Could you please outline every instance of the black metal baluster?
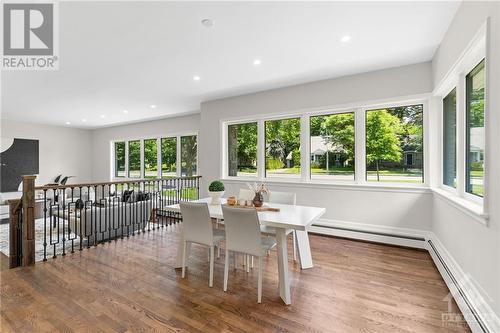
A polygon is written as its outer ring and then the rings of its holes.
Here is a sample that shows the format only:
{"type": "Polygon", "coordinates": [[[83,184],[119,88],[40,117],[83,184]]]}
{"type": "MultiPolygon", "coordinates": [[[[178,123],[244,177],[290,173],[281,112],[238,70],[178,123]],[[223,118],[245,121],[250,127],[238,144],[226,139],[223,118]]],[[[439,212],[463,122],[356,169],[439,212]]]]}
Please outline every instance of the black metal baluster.
{"type": "MultiPolygon", "coordinates": [[[[43,190],[44,196],[44,234],[43,249],[44,247],[43,256],[43,261],[47,261],[46,255],[47,253],[47,209],[47,189],[45,189],[43,190]]],[[[49,220],[49,224],[50,226],[50,222],[49,220]]]]}
{"type": "Polygon", "coordinates": [[[84,220],[84,218],[82,216],[82,208],[81,203],[83,202],[82,199],[82,188],[80,185],[79,190],[79,204],[80,202],[79,210],[79,214],[77,217],[75,211],[75,225],[78,220],[79,222],[79,236],[80,238],[79,251],[82,251],[83,249],[83,242],[82,227],[82,223],[84,220]]]}

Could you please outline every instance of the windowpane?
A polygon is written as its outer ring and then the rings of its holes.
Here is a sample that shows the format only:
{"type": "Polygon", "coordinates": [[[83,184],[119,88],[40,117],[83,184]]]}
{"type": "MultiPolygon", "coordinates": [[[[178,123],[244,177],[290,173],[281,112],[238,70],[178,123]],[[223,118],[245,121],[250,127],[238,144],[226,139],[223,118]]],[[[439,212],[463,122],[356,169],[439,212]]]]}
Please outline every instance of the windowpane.
{"type": "Polygon", "coordinates": [[[161,163],[162,167],[161,168],[161,172],[162,176],[176,176],[177,147],[177,137],[171,137],[169,138],[161,138],[161,157],[162,161],[161,163]]]}
{"type": "Polygon", "coordinates": [[[366,111],[366,146],[367,180],[385,182],[418,183],[423,182],[423,105],[414,105],[410,106],[406,106],[366,111]]]}
{"type": "Polygon", "coordinates": [[[256,176],[257,172],[257,122],[251,123],[228,125],[228,176],[256,176]]]}
{"type": "Polygon", "coordinates": [[[191,136],[181,136],[181,176],[192,176],[197,174],[197,135],[191,136]]]}
{"type": "Polygon", "coordinates": [[[140,158],[140,140],[133,140],[135,141],[130,141],[128,142],[129,168],[129,177],[132,178],[138,178],[141,176],[140,163],[141,163],[140,158]]]}
{"type": "Polygon", "coordinates": [[[466,138],[467,142],[466,151],[466,191],[475,195],[483,197],[484,173],[484,149],[485,145],[484,126],[484,105],[485,83],[485,75],[484,60],[466,76],[466,138]]]}
{"type": "Polygon", "coordinates": [[[314,116],[310,118],[310,153],[311,179],[325,179],[348,180],[354,180],[355,140],[354,112],[319,116],[314,116]]]}
{"type": "Polygon", "coordinates": [[[126,176],[125,169],[125,142],[115,142],[115,177],[124,177],[126,176]]]}
{"type": "Polygon", "coordinates": [[[290,118],[292,119],[273,120],[265,122],[265,136],[266,158],[266,177],[291,177],[300,178],[300,118],[290,118]]]}
{"type": "Polygon", "coordinates": [[[456,188],[456,89],[453,89],[443,100],[443,184],[456,188]]]}
{"type": "Polygon", "coordinates": [[[145,178],[158,178],[157,166],[158,162],[157,157],[157,139],[145,139],[144,142],[144,168],[145,178]]]}

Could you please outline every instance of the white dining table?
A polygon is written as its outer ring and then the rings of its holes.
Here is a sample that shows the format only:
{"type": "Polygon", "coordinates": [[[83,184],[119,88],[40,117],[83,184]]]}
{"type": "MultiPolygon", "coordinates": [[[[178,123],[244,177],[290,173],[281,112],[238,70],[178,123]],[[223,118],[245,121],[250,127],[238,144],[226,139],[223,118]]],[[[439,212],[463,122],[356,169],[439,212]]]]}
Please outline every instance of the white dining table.
{"type": "MultiPolygon", "coordinates": [[[[268,227],[275,228],[276,232],[278,259],[280,296],[286,305],[291,304],[290,282],[288,268],[287,230],[294,229],[296,233],[297,248],[302,269],[312,268],[313,264],[307,229],[312,224],[325,213],[326,208],[295,205],[277,204],[273,203],[269,206],[280,210],[278,211],[259,211],[258,215],[260,223],[268,227]]],[[[223,219],[222,207],[221,204],[226,204],[226,199],[222,198],[220,205],[211,205],[211,198],[204,198],[194,201],[208,203],[209,212],[212,219],[223,219]]],[[[178,247],[176,267],[181,268],[182,264],[182,239],[178,247]]],[[[181,213],[179,204],[163,207],[164,210],[181,213]]]]}

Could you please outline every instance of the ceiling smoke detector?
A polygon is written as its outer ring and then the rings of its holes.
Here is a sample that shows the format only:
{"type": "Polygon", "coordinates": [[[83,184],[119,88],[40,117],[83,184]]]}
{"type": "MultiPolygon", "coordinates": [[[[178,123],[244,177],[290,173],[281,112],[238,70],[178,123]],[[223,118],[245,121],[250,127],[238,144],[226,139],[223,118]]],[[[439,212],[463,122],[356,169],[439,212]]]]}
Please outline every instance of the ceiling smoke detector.
{"type": "Polygon", "coordinates": [[[202,25],[208,28],[210,28],[214,26],[214,22],[210,19],[206,18],[206,19],[201,20],[202,25]]]}

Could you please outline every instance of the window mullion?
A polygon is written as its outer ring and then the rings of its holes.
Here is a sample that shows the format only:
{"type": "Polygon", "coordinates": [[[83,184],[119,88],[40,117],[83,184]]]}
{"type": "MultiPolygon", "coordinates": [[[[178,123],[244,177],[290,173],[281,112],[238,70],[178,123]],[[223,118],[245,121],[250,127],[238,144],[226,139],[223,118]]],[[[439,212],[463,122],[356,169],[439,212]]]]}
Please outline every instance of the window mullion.
{"type": "Polygon", "coordinates": [[[457,165],[457,191],[460,196],[465,196],[465,176],[466,160],[465,148],[466,143],[465,136],[466,129],[465,112],[466,103],[465,98],[465,75],[460,73],[459,80],[457,90],[457,98],[456,96],[457,106],[456,131],[457,137],[456,147],[457,165]]]}
{"type": "Polygon", "coordinates": [[[258,126],[257,153],[257,176],[259,180],[263,180],[265,177],[265,129],[264,120],[259,120],[258,122],[258,126]]]}
{"type": "Polygon", "coordinates": [[[181,176],[182,172],[181,168],[182,164],[181,159],[181,136],[177,136],[176,139],[176,174],[177,176],[181,176]]]}
{"type": "Polygon", "coordinates": [[[144,161],[145,163],[144,154],[144,141],[146,140],[141,139],[140,142],[140,178],[144,179],[145,178],[145,174],[144,161]]]}
{"type": "Polygon", "coordinates": [[[307,115],[302,115],[300,123],[300,138],[301,170],[301,181],[308,181],[310,178],[310,117],[307,115]]]}
{"type": "Polygon", "coordinates": [[[161,174],[162,170],[161,171],[162,165],[161,160],[162,162],[161,147],[161,138],[157,138],[156,141],[157,139],[157,178],[161,178],[161,174]]]}
{"type": "Polygon", "coordinates": [[[366,129],[365,122],[366,124],[365,109],[356,109],[355,112],[355,182],[359,184],[366,184],[366,156],[365,154],[366,150],[365,145],[366,147],[366,129]]]}
{"type": "Polygon", "coordinates": [[[125,143],[125,178],[129,178],[129,143],[128,141],[124,141],[125,143]]]}

